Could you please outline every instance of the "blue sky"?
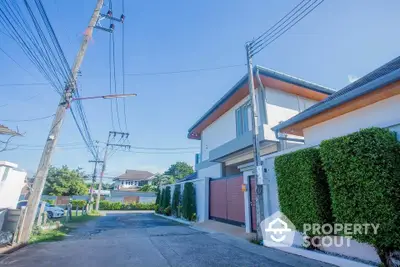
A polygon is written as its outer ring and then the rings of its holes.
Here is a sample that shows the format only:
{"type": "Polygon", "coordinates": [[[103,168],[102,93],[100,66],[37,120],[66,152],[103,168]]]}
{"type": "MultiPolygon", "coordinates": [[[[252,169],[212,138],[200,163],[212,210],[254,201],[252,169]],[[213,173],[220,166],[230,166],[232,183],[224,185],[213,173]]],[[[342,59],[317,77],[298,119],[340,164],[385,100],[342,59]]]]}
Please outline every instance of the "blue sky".
{"type": "MultiPolygon", "coordinates": [[[[214,1],[133,1],[125,0],[126,74],[138,73],[163,72],[244,64],[242,66],[212,71],[164,75],[126,76],[126,91],[138,93],[138,97],[126,99],[128,127],[131,145],[146,147],[199,147],[200,143],[186,138],[188,128],[246,73],[244,43],[259,35],[271,26],[299,2],[299,0],[273,1],[260,0],[214,1]]],[[[323,4],[288,32],[256,56],[254,63],[336,89],[340,89],[349,83],[349,77],[359,77],[399,55],[400,49],[400,37],[398,33],[400,1],[396,0],[326,0],[323,4]]],[[[12,128],[18,127],[25,135],[14,140],[14,144],[23,144],[20,149],[1,153],[0,159],[18,163],[20,168],[33,172],[37,166],[50,125],[51,119],[29,122],[9,122],[3,121],[36,118],[53,114],[60,97],[48,86],[0,87],[0,122],[12,128]]],[[[79,47],[82,36],[95,4],[95,0],[42,0],[67,58],[71,64],[79,47]]],[[[79,81],[82,96],[102,95],[108,93],[108,33],[96,31],[81,68],[82,76],[79,81]]],[[[117,152],[109,161],[107,175],[121,174],[125,169],[139,169],[160,172],[178,160],[194,164],[194,148],[185,153],[167,154],[149,154],[149,149],[142,153],[117,152]]],[[[16,44],[0,33],[0,47],[33,75],[29,75],[0,52],[0,84],[44,82],[42,78],[16,44]]],[[[81,139],[69,113],[64,124],[59,144],[74,143],[76,149],[58,148],[52,163],[58,166],[66,164],[73,168],[80,166],[90,173],[93,167],[88,161],[91,157],[83,147],[81,139]]],[[[94,100],[83,102],[94,140],[105,141],[111,127],[110,100],[94,100]]],[[[120,61],[121,25],[116,24],[116,32],[119,84],[121,80],[120,61]]],[[[114,14],[119,16],[121,9],[121,0],[114,0],[114,14]]]]}

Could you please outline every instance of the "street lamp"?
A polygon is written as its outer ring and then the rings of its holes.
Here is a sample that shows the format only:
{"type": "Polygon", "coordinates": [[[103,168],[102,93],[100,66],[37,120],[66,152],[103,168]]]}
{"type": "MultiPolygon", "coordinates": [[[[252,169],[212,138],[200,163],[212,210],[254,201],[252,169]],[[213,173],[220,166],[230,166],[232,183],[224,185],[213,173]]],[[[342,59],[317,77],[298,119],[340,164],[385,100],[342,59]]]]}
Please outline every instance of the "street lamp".
{"type": "Polygon", "coordinates": [[[116,94],[112,95],[94,96],[88,97],[72,98],[71,101],[81,100],[98,99],[100,98],[105,99],[123,98],[135,96],[137,96],[137,94],[133,93],[129,93],[131,94],[116,94]]]}
{"type": "Polygon", "coordinates": [[[100,99],[106,99],[123,98],[137,96],[137,94],[133,93],[129,93],[131,94],[115,94],[111,95],[95,96],[86,97],[72,98],[71,99],[67,104],[67,108],[69,108],[71,103],[71,102],[79,100],[83,100],[100,99]]]}

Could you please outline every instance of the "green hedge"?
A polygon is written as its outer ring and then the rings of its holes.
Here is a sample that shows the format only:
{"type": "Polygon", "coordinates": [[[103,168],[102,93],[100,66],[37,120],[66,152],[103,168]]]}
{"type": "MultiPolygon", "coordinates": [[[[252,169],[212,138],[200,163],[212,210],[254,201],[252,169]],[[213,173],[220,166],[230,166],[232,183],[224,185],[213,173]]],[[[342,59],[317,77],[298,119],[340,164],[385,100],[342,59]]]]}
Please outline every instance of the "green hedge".
{"type": "Polygon", "coordinates": [[[182,203],[182,214],[183,218],[194,221],[195,219],[196,221],[196,197],[195,190],[194,186],[192,182],[188,182],[184,184],[184,189],[182,203]]]}
{"type": "Polygon", "coordinates": [[[323,171],[318,149],[314,148],[309,148],[278,156],[275,160],[275,168],[277,180],[280,206],[282,211],[291,221],[300,232],[305,224],[319,223],[318,224],[332,223],[331,203],[326,175],[323,171]]]}
{"type": "Polygon", "coordinates": [[[120,202],[114,202],[106,201],[102,200],[104,201],[100,201],[99,208],[101,210],[154,210],[157,204],[153,203],[136,203],[124,204],[120,202]]]}
{"type": "Polygon", "coordinates": [[[164,209],[171,205],[171,191],[170,186],[167,186],[163,189],[162,194],[162,195],[160,207],[163,209],[164,209]]]}
{"type": "Polygon", "coordinates": [[[331,193],[333,214],[337,223],[369,223],[380,224],[378,235],[370,234],[359,234],[353,236],[356,240],[373,244],[381,252],[400,248],[400,149],[395,134],[386,129],[376,128],[369,128],[349,135],[321,142],[321,156],[328,179],[331,193]]]}
{"type": "Polygon", "coordinates": [[[87,203],[87,201],[85,200],[72,200],[71,203],[72,205],[72,209],[76,209],[77,206],[80,209],[84,207],[87,203]]]}
{"type": "Polygon", "coordinates": [[[158,206],[160,203],[161,195],[160,188],[157,188],[156,193],[156,202],[155,202],[158,206]]]}
{"type": "Polygon", "coordinates": [[[178,208],[180,205],[180,200],[181,196],[180,192],[181,190],[181,186],[180,184],[176,184],[174,188],[174,191],[171,206],[172,214],[179,217],[180,216],[178,208]]]}

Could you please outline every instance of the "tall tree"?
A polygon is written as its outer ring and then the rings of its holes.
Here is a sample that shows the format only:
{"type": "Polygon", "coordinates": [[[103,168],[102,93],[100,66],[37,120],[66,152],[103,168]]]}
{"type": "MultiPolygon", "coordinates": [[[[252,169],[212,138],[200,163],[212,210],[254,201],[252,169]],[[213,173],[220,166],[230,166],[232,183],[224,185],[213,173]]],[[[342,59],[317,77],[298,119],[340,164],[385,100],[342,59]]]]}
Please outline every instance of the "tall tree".
{"type": "Polygon", "coordinates": [[[188,164],[185,162],[176,162],[176,163],[171,165],[168,170],[163,174],[168,175],[173,176],[174,180],[178,180],[183,178],[190,174],[194,173],[193,167],[188,164]]]}
{"type": "Polygon", "coordinates": [[[53,166],[50,167],[43,194],[58,196],[62,196],[83,195],[88,194],[88,187],[84,179],[85,175],[80,168],[73,170],[70,169],[65,165],[60,168],[57,168],[53,166]]]}
{"type": "Polygon", "coordinates": [[[160,185],[171,184],[175,181],[173,177],[168,175],[157,173],[156,175],[155,173],[155,177],[152,181],[152,185],[159,187],[160,185]]]}

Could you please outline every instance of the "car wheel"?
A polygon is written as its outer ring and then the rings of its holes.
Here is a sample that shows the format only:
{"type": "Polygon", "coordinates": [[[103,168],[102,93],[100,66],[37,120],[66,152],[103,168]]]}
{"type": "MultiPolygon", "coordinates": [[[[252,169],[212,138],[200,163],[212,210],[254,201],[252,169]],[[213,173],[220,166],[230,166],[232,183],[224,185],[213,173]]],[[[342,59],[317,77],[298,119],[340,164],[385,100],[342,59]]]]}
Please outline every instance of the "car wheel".
{"type": "Polygon", "coordinates": [[[47,213],[47,217],[50,219],[54,218],[53,217],[53,212],[49,211],[47,213]]]}

